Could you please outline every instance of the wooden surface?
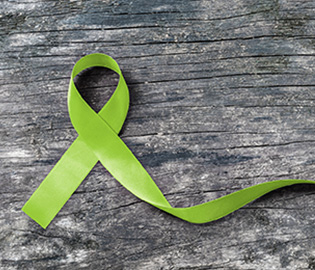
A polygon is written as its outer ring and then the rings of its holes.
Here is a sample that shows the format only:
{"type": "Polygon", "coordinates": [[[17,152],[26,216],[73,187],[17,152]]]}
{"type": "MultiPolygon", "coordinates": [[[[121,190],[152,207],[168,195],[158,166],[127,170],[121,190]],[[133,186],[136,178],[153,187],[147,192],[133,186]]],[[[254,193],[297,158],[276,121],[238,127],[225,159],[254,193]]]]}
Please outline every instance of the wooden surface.
{"type": "MultiPolygon", "coordinates": [[[[76,137],[67,112],[67,87],[72,66],[80,57],[93,52],[101,52],[113,56],[121,66],[131,93],[131,106],[121,136],[151,175],[173,206],[188,206],[203,202],[255,184],[271,180],[297,178],[315,180],[315,81],[314,77],[315,33],[314,0],[261,0],[129,1],[125,0],[107,1],[15,1],[3,0],[0,5],[0,180],[0,269],[255,269],[315,269],[315,187],[310,185],[289,187],[271,193],[218,221],[202,225],[193,225],[173,217],[140,201],[126,190],[98,163],[47,229],[44,230],[19,210],[76,137]]],[[[91,69],[78,78],[76,82],[82,94],[96,111],[101,107],[114,89],[117,78],[113,73],[99,69],[91,69]]]]}

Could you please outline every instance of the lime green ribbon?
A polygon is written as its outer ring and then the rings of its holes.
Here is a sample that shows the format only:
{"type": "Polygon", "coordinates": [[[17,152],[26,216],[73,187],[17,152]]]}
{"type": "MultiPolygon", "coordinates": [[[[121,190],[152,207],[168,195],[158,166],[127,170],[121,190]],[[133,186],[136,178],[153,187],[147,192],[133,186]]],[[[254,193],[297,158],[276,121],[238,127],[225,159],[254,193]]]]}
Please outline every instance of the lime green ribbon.
{"type": "Polygon", "coordinates": [[[180,208],[172,207],[145,169],[118,135],[125,120],[129,106],[129,90],[117,62],[107,55],[95,53],[85,56],[76,63],[72,71],[68,95],[68,108],[71,121],[78,134],[78,136],[23,207],[22,210],[45,229],[98,161],[129,191],[142,200],[172,215],[192,223],[206,223],[223,217],[265,194],[279,188],[295,184],[314,184],[315,181],[294,179],[270,181],[246,188],[211,201],[190,207],[180,208]],[[116,89],[112,96],[98,114],[86,103],[77,90],[73,80],[77,74],[88,68],[97,66],[111,69],[119,75],[119,81],[116,89]]]}

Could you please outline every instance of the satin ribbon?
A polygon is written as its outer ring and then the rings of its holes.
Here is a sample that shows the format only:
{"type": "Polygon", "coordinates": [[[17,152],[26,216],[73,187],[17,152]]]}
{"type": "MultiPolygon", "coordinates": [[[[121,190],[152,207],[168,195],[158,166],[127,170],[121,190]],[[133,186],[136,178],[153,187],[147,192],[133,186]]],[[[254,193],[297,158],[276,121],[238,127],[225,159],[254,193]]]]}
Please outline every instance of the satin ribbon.
{"type": "Polygon", "coordinates": [[[315,181],[294,179],[270,181],[246,188],[211,201],[191,207],[179,208],[172,207],[147,172],[118,135],[126,118],[129,105],[129,90],[117,62],[107,55],[95,53],[85,56],[76,63],[72,71],[68,94],[68,108],[71,121],[78,134],[78,136],[23,207],[22,210],[45,229],[98,161],[105,167],[118,182],[140,199],[172,215],[192,223],[206,223],[223,217],[265,194],[279,188],[295,184],[314,184],[315,181]],[[119,75],[119,80],[116,90],[100,112],[96,113],[83,99],[76,88],[73,80],[77,74],[88,68],[97,66],[111,69],[119,75]]]}

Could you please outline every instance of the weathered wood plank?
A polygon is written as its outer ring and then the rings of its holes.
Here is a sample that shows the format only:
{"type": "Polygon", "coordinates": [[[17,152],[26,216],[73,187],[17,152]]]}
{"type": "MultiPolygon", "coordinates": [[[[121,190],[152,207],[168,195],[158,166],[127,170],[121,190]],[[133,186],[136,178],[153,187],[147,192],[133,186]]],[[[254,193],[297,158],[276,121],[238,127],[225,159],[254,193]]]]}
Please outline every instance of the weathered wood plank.
{"type": "MultiPolygon", "coordinates": [[[[314,151],[315,88],[314,69],[315,2],[310,0],[218,1],[122,1],[15,1],[3,0],[0,7],[0,177],[0,247],[1,269],[250,269],[315,269],[314,187],[306,185],[287,188],[269,194],[221,220],[203,225],[193,225],[174,218],[140,201],[119,185],[99,163],[68,202],[47,230],[43,230],[20,211],[21,207],[76,137],[68,116],[66,99],[69,76],[73,64],[82,56],[92,52],[104,52],[114,57],[121,66],[131,91],[131,106],[121,136],[151,175],[173,205],[187,206],[203,202],[258,183],[278,179],[295,178],[314,179],[315,164],[314,151]]],[[[79,76],[77,84],[82,94],[93,108],[100,109],[115,87],[118,76],[102,69],[93,69],[79,76]]]]}

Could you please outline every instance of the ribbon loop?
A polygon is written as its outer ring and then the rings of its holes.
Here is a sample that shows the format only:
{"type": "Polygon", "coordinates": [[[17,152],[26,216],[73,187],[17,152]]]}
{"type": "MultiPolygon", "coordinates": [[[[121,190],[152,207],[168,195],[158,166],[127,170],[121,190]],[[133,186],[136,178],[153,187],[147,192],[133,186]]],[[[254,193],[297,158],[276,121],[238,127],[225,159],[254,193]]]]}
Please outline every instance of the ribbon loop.
{"type": "Polygon", "coordinates": [[[80,118],[78,122],[74,121],[82,116],[83,112],[87,112],[90,114],[96,114],[85,101],[78,92],[74,83],[74,78],[82,71],[91,67],[102,67],[110,69],[117,73],[119,76],[119,81],[116,89],[109,100],[103,107],[98,114],[103,120],[107,122],[110,127],[118,134],[122,127],[128,112],[129,106],[129,93],[128,88],[120,69],[117,63],[108,55],[98,53],[89,55],[82,58],[77,62],[72,71],[68,94],[68,106],[70,118],[73,125],[76,130],[84,127],[81,123],[80,118]],[[79,114],[75,113],[79,111],[79,114]]]}
{"type": "Polygon", "coordinates": [[[117,62],[107,55],[98,53],[85,56],[76,63],[72,71],[69,87],[68,98],[68,108],[71,121],[78,134],[78,136],[23,207],[22,210],[45,229],[98,161],[127,189],[137,197],[164,211],[182,219],[194,223],[203,223],[218,219],[238,209],[248,203],[273,190],[290,185],[303,183],[314,184],[314,181],[293,179],[272,181],[256,185],[230,194],[209,202],[186,208],[175,208],[171,206],[158,187],[147,172],[118,135],[126,118],[129,106],[129,93],[128,88],[117,62]],[[73,80],[81,71],[94,66],[109,68],[119,74],[119,81],[116,89],[111,97],[98,114],[86,103],[77,90],[73,80]]]}

